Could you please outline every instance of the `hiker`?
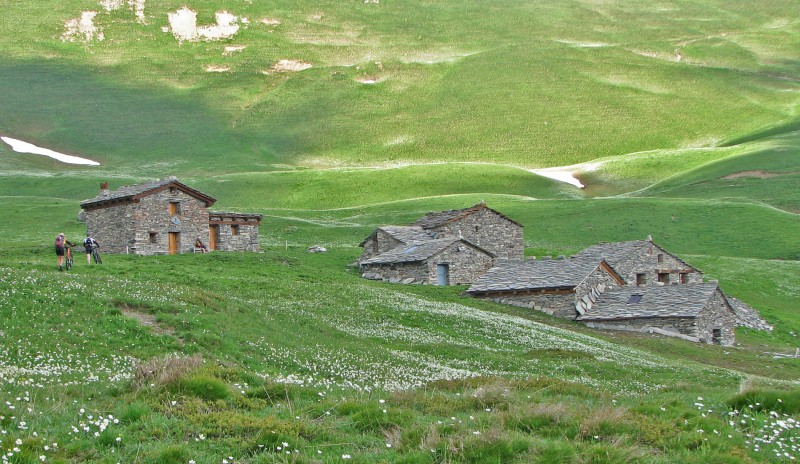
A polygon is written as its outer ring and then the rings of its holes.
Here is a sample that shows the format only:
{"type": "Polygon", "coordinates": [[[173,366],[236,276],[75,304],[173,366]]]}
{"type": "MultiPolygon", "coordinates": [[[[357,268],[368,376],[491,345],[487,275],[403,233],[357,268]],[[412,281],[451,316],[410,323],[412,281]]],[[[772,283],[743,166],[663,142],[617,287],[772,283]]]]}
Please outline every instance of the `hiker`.
{"type": "Polygon", "coordinates": [[[85,249],[87,260],[87,264],[91,265],[91,260],[92,254],[95,248],[99,248],[99,244],[91,236],[87,235],[83,242],[85,249]]]}
{"type": "Polygon", "coordinates": [[[195,250],[196,252],[198,248],[202,253],[207,253],[208,251],[207,247],[203,244],[200,238],[198,236],[194,244],[195,250]]]}
{"type": "Polygon", "coordinates": [[[75,244],[67,240],[65,234],[62,232],[56,237],[55,242],[55,249],[57,257],[58,267],[58,271],[63,271],[63,264],[67,246],[71,247],[75,244]]]}

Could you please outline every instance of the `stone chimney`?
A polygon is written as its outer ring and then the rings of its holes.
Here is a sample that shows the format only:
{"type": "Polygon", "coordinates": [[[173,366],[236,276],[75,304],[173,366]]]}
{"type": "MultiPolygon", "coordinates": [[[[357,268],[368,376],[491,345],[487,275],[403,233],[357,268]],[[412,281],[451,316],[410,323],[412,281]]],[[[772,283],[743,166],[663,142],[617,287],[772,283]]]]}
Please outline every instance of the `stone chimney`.
{"type": "Polygon", "coordinates": [[[101,196],[105,196],[109,195],[110,191],[109,190],[109,183],[107,182],[102,182],[100,186],[100,194],[101,196]]]}

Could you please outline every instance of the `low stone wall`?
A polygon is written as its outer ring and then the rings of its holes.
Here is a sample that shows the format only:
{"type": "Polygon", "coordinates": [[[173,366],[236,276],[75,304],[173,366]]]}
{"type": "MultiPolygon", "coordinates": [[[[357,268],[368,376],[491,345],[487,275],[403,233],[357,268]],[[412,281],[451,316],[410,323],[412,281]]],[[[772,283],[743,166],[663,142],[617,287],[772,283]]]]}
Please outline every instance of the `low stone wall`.
{"type": "Polygon", "coordinates": [[[646,326],[639,327],[616,324],[591,322],[586,323],[587,327],[604,330],[614,330],[635,332],[644,333],[655,333],[667,336],[679,338],[694,342],[701,342],[699,338],[664,329],[658,327],[646,326]]]}
{"type": "Polygon", "coordinates": [[[570,319],[574,319],[578,316],[575,308],[576,298],[574,293],[570,291],[569,292],[549,293],[533,292],[527,293],[507,294],[499,293],[484,295],[477,295],[476,298],[485,299],[499,303],[537,310],[553,316],[570,319]]]}
{"type": "Polygon", "coordinates": [[[417,262],[413,263],[368,264],[361,265],[362,277],[372,280],[382,280],[394,283],[404,283],[408,284],[413,283],[421,284],[428,283],[428,268],[423,262],[417,262]]]}

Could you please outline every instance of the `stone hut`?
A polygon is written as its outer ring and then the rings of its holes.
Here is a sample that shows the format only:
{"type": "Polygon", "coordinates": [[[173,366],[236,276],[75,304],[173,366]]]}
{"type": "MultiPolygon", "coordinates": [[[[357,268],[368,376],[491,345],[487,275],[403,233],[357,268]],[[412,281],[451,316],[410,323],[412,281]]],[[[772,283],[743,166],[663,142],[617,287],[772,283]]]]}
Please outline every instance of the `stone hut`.
{"type": "Polygon", "coordinates": [[[208,208],[214,204],[215,199],[182,183],[173,177],[130,186],[124,186],[112,191],[108,189],[108,183],[103,183],[98,197],[81,202],[88,233],[97,240],[106,253],[132,253],[144,255],[181,253],[194,251],[195,240],[199,238],[211,249],[231,251],[258,251],[258,228],[262,215],[227,213],[209,213],[208,208]]]}
{"type": "Polygon", "coordinates": [[[556,259],[515,261],[501,262],[473,283],[466,292],[473,297],[534,309],[555,316],[573,319],[591,309],[600,295],[613,288],[624,285],[624,280],[603,260],[571,258],[567,259],[556,259]]]}
{"type": "Polygon", "coordinates": [[[447,238],[413,241],[359,262],[364,278],[394,282],[443,285],[469,284],[492,267],[493,255],[487,251],[463,239],[447,238]]]}
{"type": "Polygon", "coordinates": [[[482,202],[469,208],[429,213],[412,224],[440,237],[446,236],[463,238],[491,253],[499,260],[523,260],[524,256],[523,225],[488,207],[482,202]]]}
{"type": "Polygon", "coordinates": [[[643,286],[660,283],[666,285],[676,283],[680,284],[699,283],[703,282],[703,275],[701,271],[655,244],[649,236],[647,240],[605,243],[592,246],[575,255],[576,258],[588,258],[598,260],[604,260],[630,285],[643,286]]]}
{"type": "Polygon", "coordinates": [[[716,282],[641,287],[627,286],[613,289],[600,295],[593,307],[576,319],[594,328],[652,332],[681,337],[690,340],[729,346],[734,344],[734,311],[716,282]]]}
{"type": "Polygon", "coordinates": [[[358,262],[363,262],[368,260],[373,257],[389,251],[398,247],[407,245],[411,243],[430,241],[436,239],[433,234],[418,226],[396,226],[391,225],[379,227],[372,234],[359,244],[364,250],[358,262]]]}

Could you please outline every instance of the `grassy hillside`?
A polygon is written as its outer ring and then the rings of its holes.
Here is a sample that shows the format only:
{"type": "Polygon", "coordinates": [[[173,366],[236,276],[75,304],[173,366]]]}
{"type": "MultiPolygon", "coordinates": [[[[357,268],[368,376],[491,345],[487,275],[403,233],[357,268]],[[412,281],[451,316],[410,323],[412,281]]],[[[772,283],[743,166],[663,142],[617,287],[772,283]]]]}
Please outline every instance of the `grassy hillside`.
{"type": "Polygon", "coordinates": [[[794,461],[800,454],[800,366],[794,358],[775,357],[798,349],[800,282],[800,29],[794,0],[754,2],[701,0],[659,2],[523,1],[323,1],[223,2],[216,0],[122,2],[87,0],[67,2],[19,0],[0,7],[0,135],[99,161],[98,167],[73,166],[0,146],[0,208],[7,217],[0,225],[0,452],[3,462],[266,463],[741,463],[794,461]],[[527,255],[571,254],[593,243],[652,237],[760,312],[776,329],[770,333],[738,329],[735,347],[706,346],[656,336],[598,331],[538,313],[463,297],[463,287],[404,286],[363,280],[350,265],[360,252],[356,245],[379,225],[409,223],[428,212],[470,206],[482,200],[523,224],[527,255]],[[260,253],[143,257],[110,254],[102,266],[86,266],[80,254],[73,272],[56,273],[51,241],[59,230],[78,240],[86,229],[77,219],[80,201],[94,196],[103,180],[115,187],[172,175],[218,199],[214,209],[264,213],[260,253]],[[168,29],[168,15],[185,6],[196,12],[198,26],[211,26],[222,9],[238,17],[239,31],[221,41],[179,42],[168,29]],[[66,23],[84,11],[97,11],[93,25],[104,40],[62,40],[66,23]],[[533,174],[531,168],[577,164],[572,170],[587,187],[583,190],[533,174]],[[304,253],[314,243],[330,248],[327,254],[304,253]]]}

